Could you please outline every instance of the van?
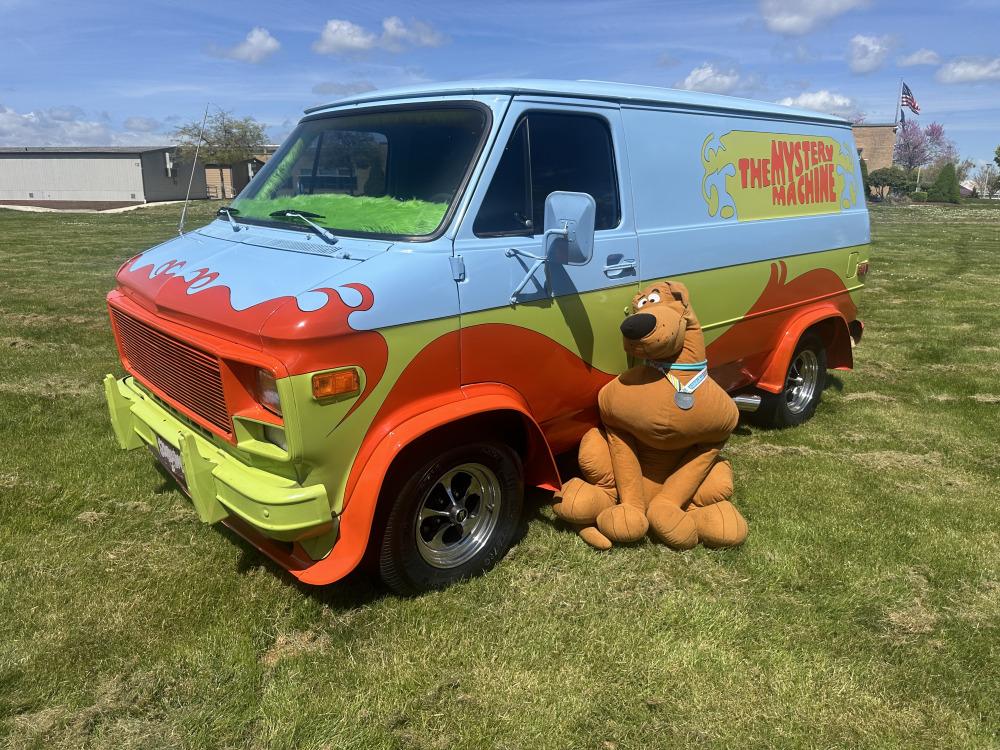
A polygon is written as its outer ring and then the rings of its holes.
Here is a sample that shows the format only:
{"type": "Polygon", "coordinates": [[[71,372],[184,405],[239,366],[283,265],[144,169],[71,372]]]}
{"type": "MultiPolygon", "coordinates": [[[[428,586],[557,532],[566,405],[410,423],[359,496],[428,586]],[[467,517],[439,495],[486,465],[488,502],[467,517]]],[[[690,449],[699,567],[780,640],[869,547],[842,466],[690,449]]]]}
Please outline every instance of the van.
{"type": "Polygon", "coordinates": [[[208,225],[157,246],[123,264],[107,302],[125,376],[104,379],[116,441],[125,449],[147,447],[185,490],[204,523],[223,522],[306,584],[329,584],[371,559],[390,588],[416,593],[483,572],[503,557],[518,528],[525,486],[554,490],[562,484],[554,456],[572,450],[597,419],[597,392],[629,365],[618,330],[635,293],[648,282],[668,278],[684,282],[704,327],[711,375],[744,407],[775,427],[800,424],[817,408],[828,369],[848,369],[862,329],[856,306],[868,267],[869,224],[857,151],[848,122],[825,114],[721,96],[600,82],[478,81],[362,93],[310,111],[247,187],[208,225]]]}

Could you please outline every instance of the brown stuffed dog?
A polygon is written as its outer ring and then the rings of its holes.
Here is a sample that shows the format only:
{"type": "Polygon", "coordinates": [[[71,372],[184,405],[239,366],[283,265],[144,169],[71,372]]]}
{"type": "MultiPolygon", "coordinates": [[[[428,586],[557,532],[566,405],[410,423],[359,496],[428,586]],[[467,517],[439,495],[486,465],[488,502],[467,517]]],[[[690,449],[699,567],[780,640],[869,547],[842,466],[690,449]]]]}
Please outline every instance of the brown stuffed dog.
{"type": "Polygon", "coordinates": [[[704,371],[706,355],[702,329],[690,306],[687,288],[682,283],[666,281],[651,285],[633,299],[632,313],[621,325],[625,349],[632,356],[646,360],[607,384],[598,394],[601,427],[591,429],[581,441],[578,460],[584,479],[572,478],[557,495],[554,510],[558,517],[578,527],[583,540],[599,549],[610,549],[614,543],[637,542],[651,526],[654,534],[671,547],[687,550],[700,542],[711,547],[740,545],[747,535],[747,523],[732,503],[733,480],[731,466],[718,455],[738,421],[738,411],[733,401],[704,371]]]}

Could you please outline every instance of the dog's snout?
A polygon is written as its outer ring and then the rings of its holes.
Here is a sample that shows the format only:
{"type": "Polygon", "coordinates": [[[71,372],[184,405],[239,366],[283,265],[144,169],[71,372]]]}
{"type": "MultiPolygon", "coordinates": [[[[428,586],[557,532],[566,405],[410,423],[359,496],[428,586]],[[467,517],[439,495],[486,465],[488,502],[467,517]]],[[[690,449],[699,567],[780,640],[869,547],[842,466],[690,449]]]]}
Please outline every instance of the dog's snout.
{"type": "Polygon", "coordinates": [[[622,323],[620,328],[623,335],[630,340],[639,340],[643,338],[653,331],[656,326],[657,320],[654,315],[647,313],[637,313],[626,318],[622,323]]]}

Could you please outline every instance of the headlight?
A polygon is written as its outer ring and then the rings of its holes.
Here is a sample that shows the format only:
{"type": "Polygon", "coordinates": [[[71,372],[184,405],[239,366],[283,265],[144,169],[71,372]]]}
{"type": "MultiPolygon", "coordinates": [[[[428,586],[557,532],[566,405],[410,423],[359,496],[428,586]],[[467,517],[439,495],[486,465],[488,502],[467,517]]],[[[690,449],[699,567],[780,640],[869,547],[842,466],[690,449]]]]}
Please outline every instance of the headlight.
{"type": "Polygon", "coordinates": [[[257,375],[257,399],[262,406],[278,416],[282,415],[280,400],[274,375],[270,372],[259,368],[257,375]]]}

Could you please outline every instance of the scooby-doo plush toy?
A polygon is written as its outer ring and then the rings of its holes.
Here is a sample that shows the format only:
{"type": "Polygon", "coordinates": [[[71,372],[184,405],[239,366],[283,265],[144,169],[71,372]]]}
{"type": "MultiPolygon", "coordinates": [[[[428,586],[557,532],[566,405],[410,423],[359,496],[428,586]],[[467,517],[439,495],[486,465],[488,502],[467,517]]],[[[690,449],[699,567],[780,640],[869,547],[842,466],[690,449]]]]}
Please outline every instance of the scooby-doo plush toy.
{"type": "Polygon", "coordinates": [[[730,464],[718,455],[738,421],[738,410],[730,397],[707,375],[703,332],[690,306],[687,288],[682,283],[665,281],[645,288],[633,301],[632,314],[620,325],[626,352],[644,361],[609,383],[599,392],[599,408],[602,426],[588,431],[581,443],[578,456],[583,479],[571,478],[557,495],[554,510],[559,517],[579,528],[582,539],[598,549],[608,549],[614,544],[640,540],[651,527],[656,536],[671,547],[687,550],[700,542],[711,547],[740,545],[747,535],[747,523],[732,503],[733,479],[730,464]]]}

